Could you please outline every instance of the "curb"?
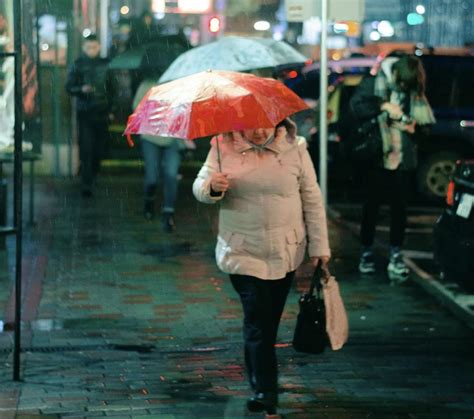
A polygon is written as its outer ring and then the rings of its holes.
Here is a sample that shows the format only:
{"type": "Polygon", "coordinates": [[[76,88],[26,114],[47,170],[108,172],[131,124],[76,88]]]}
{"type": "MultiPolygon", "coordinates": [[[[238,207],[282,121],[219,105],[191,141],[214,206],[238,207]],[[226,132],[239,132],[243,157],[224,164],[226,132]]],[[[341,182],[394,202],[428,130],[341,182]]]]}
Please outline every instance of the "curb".
{"type": "MultiPolygon", "coordinates": [[[[474,295],[469,295],[458,292],[459,288],[456,284],[452,283],[444,284],[435,278],[435,277],[418,266],[414,260],[406,256],[404,258],[405,262],[413,272],[410,279],[432,296],[448,309],[459,319],[472,329],[474,329],[474,295]]],[[[337,224],[354,234],[358,233],[358,226],[343,219],[340,212],[328,206],[327,208],[328,217],[337,224]]],[[[386,245],[376,240],[375,242],[378,248],[388,248],[386,245]]]]}

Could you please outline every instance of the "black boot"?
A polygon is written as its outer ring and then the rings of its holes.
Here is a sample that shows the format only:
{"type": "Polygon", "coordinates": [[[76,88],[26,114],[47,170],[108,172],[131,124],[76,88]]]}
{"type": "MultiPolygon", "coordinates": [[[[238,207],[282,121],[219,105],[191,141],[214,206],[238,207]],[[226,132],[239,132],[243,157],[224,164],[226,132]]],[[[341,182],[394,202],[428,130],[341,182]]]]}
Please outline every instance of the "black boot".
{"type": "Polygon", "coordinates": [[[144,216],[146,220],[152,220],[154,217],[154,201],[152,200],[145,200],[144,207],[144,216]]]}
{"type": "Polygon", "coordinates": [[[247,404],[247,409],[251,412],[261,412],[265,411],[269,415],[275,415],[277,410],[277,394],[272,392],[267,392],[263,393],[256,393],[254,397],[248,399],[247,404]]]}
{"type": "Polygon", "coordinates": [[[163,231],[167,233],[171,233],[175,231],[176,227],[174,219],[174,213],[170,212],[164,212],[162,215],[162,221],[163,231]]]}
{"type": "Polygon", "coordinates": [[[145,191],[144,212],[144,216],[146,220],[150,220],[154,218],[154,203],[156,190],[156,186],[154,183],[153,185],[149,185],[145,186],[145,191]]]}

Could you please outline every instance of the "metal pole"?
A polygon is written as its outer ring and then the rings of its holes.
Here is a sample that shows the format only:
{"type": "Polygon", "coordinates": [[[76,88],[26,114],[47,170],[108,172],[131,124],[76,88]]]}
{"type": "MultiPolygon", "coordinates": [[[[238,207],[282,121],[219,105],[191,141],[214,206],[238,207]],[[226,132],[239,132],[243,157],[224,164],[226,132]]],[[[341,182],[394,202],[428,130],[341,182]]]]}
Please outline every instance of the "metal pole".
{"type": "Polygon", "coordinates": [[[61,172],[60,167],[60,140],[61,118],[61,109],[58,86],[58,80],[60,79],[59,66],[58,26],[57,20],[55,23],[55,44],[53,74],[52,90],[53,100],[53,131],[54,143],[55,177],[59,176],[61,172]]]}
{"type": "Polygon", "coordinates": [[[100,5],[100,41],[101,47],[100,56],[104,58],[108,56],[108,41],[109,25],[108,14],[109,4],[109,0],[101,0],[100,5]]]}
{"type": "Polygon", "coordinates": [[[15,312],[14,335],[13,370],[13,381],[20,381],[20,363],[21,341],[21,315],[22,255],[22,186],[23,180],[22,157],[22,132],[23,110],[22,81],[22,0],[13,1],[14,25],[15,74],[15,92],[14,96],[15,102],[14,143],[14,227],[16,230],[16,258],[15,281],[15,312]]]}
{"type": "Polygon", "coordinates": [[[41,152],[42,150],[43,133],[42,102],[42,80],[41,57],[40,34],[40,27],[38,11],[38,5],[36,0],[34,3],[35,10],[34,14],[35,14],[36,43],[36,69],[37,79],[38,93],[37,97],[38,105],[38,122],[39,140],[37,146],[34,150],[36,152],[41,152]]]}
{"type": "Polygon", "coordinates": [[[324,201],[327,206],[327,197],[327,104],[328,96],[327,91],[328,85],[327,81],[328,75],[327,66],[328,68],[327,45],[328,19],[328,0],[321,0],[321,31],[320,54],[320,89],[319,104],[320,112],[319,135],[320,147],[319,170],[319,182],[324,201]]]}

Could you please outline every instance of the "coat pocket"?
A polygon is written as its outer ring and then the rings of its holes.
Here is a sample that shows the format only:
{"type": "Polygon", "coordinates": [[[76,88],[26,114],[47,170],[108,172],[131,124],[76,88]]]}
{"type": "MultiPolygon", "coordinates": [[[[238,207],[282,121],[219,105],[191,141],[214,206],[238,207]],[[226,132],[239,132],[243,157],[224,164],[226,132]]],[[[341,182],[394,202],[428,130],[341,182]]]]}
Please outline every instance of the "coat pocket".
{"type": "Polygon", "coordinates": [[[304,233],[294,229],[289,231],[285,234],[286,246],[286,257],[288,265],[287,270],[291,271],[297,268],[297,267],[302,261],[304,257],[305,251],[305,238],[304,233]]]}
{"type": "Polygon", "coordinates": [[[288,231],[285,235],[287,245],[288,244],[301,244],[304,240],[304,234],[300,232],[295,229],[288,231]]]}
{"type": "Polygon", "coordinates": [[[242,247],[243,244],[245,240],[245,236],[243,234],[231,232],[223,232],[220,236],[225,245],[233,250],[242,247]]]}

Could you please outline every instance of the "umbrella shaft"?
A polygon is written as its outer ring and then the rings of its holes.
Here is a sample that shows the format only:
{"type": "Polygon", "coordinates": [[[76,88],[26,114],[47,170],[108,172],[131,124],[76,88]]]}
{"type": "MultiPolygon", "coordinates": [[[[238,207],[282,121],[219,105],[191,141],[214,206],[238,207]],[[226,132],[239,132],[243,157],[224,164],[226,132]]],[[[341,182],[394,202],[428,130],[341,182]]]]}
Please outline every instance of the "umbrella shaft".
{"type": "Polygon", "coordinates": [[[216,137],[216,146],[217,154],[218,168],[219,172],[222,172],[221,161],[221,155],[219,141],[219,137],[216,137]]]}

